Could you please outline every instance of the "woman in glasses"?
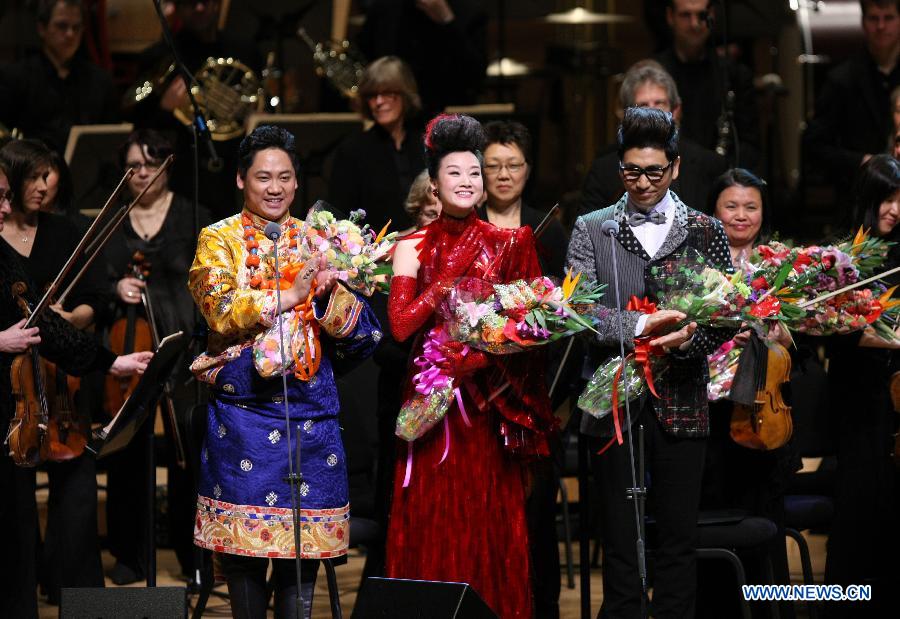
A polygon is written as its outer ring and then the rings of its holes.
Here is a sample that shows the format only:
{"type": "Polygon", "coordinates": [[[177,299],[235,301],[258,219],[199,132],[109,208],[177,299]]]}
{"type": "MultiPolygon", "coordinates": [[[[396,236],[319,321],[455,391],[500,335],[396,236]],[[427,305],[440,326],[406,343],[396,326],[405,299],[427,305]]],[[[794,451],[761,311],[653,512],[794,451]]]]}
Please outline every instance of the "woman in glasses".
{"type": "MultiPolygon", "coordinates": [[[[501,228],[517,228],[527,225],[536,231],[548,213],[526,205],[523,200],[524,191],[531,174],[532,160],[531,136],[525,126],[515,121],[493,121],[484,126],[488,144],[484,151],[484,181],[486,201],[478,210],[479,217],[501,228]]],[[[560,587],[559,556],[555,524],[556,497],[558,489],[558,471],[551,459],[535,464],[533,482],[526,509],[529,526],[529,540],[533,570],[532,582],[536,617],[559,616],[558,602],[560,587]]],[[[534,241],[543,275],[563,277],[565,254],[569,239],[559,219],[552,217],[534,241]]],[[[567,344],[560,342],[561,345],[552,344],[547,352],[548,378],[551,382],[563,358],[567,344]]],[[[559,442],[555,436],[550,442],[555,457],[559,452],[559,442]]],[[[561,383],[555,393],[563,395],[569,392],[561,383]]],[[[580,359],[580,355],[575,351],[568,357],[573,360],[580,359]]],[[[572,368],[579,364],[569,363],[572,368]]]]}
{"type": "Polygon", "coordinates": [[[407,64],[395,56],[385,56],[374,61],[366,68],[360,80],[359,91],[360,111],[365,120],[375,123],[367,130],[351,136],[340,145],[336,151],[329,187],[329,199],[333,206],[345,214],[358,209],[364,209],[368,215],[366,220],[374,229],[380,229],[390,218],[393,230],[403,230],[414,223],[404,209],[405,199],[414,179],[426,167],[421,144],[421,102],[415,80],[407,64]]]}
{"type": "MultiPolygon", "coordinates": [[[[494,121],[485,125],[487,144],[484,154],[485,190],[487,199],[483,207],[479,208],[479,217],[501,228],[516,228],[527,225],[536,230],[547,214],[523,203],[523,194],[531,173],[532,162],[531,137],[526,127],[515,121],[494,121]]],[[[562,225],[558,219],[552,218],[544,230],[536,240],[542,270],[545,275],[562,276],[568,238],[562,225]]]]}
{"type": "MultiPolygon", "coordinates": [[[[106,247],[106,265],[109,287],[114,289],[115,299],[110,326],[118,319],[125,319],[129,308],[136,308],[138,317],[144,315],[141,294],[146,289],[150,293],[155,321],[160,337],[179,331],[193,333],[194,319],[193,301],[185,284],[196,246],[196,239],[193,206],[190,200],[173,192],[169,187],[169,175],[166,171],[150,185],[151,180],[173,148],[169,141],[158,132],[146,129],[132,132],[120,149],[120,161],[123,169],[133,168],[134,174],[128,182],[126,200],[130,202],[146,188],[145,192],[106,247]],[[145,281],[135,276],[144,268],[131,269],[137,251],[142,255],[149,273],[145,281]]],[[[145,470],[143,445],[137,440],[128,448],[110,458],[116,458],[115,466],[109,466],[107,511],[110,549],[117,561],[109,575],[115,584],[126,584],[143,578],[145,573],[145,528],[135,525],[135,514],[146,514],[144,483],[140,481],[145,470]]],[[[169,532],[184,574],[192,574],[192,527],[193,515],[191,481],[185,471],[173,465],[170,457],[169,468],[169,532]]],[[[172,398],[177,419],[182,424],[196,400],[193,387],[184,385],[190,377],[186,361],[177,365],[180,370],[172,379],[172,398]]],[[[206,226],[212,221],[207,210],[201,206],[199,213],[199,226],[206,226]]]]}

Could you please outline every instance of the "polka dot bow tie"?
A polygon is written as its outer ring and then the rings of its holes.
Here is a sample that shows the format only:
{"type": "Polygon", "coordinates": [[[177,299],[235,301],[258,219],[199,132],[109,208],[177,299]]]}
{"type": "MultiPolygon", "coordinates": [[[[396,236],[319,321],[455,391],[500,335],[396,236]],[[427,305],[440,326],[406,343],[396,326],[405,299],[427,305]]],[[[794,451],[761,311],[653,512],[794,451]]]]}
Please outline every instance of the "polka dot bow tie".
{"type": "Polygon", "coordinates": [[[634,212],[629,214],[627,220],[629,225],[633,227],[640,226],[649,221],[650,222],[658,225],[666,222],[666,217],[665,213],[655,211],[650,212],[652,213],[646,214],[639,212],[634,212]]]}

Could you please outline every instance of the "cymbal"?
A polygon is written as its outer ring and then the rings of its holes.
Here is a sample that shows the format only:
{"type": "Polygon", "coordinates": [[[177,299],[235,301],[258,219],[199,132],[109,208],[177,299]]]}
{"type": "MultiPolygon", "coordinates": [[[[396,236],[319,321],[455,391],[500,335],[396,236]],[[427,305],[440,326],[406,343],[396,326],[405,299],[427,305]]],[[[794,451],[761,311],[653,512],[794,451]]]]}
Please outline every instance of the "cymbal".
{"type": "Polygon", "coordinates": [[[574,25],[603,24],[624,23],[633,21],[632,17],[625,15],[620,15],[608,13],[599,13],[587,10],[581,7],[577,7],[570,10],[562,12],[549,14],[539,20],[549,23],[560,25],[574,25]]]}

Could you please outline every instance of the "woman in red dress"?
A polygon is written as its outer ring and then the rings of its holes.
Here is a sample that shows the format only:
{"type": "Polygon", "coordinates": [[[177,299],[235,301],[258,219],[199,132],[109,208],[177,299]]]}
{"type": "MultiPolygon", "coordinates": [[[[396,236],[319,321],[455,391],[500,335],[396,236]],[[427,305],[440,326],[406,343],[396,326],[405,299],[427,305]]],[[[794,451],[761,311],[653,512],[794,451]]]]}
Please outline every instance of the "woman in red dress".
{"type": "MultiPolygon", "coordinates": [[[[411,444],[402,443],[396,470],[387,544],[387,572],[389,577],[468,582],[503,619],[532,616],[529,558],[525,508],[528,457],[547,455],[546,433],[555,428],[542,374],[541,353],[494,355],[473,350],[465,354],[456,346],[443,346],[444,369],[456,378],[464,411],[454,401],[446,415],[447,424],[435,428],[411,444]]],[[[493,282],[507,282],[541,276],[531,228],[501,229],[478,219],[474,209],[483,197],[482,155],[485,139],[480,123],[467,116],[439,116],[430,122],[425,135],[426,157],[432,190],[443,206],[441,216],[413,238],[397,243],[389,304],[389,319],[394,337],[400,342],[418,333],[414,354],[422,352],[422,335],[442,321],[435,308],[460,277],[472,277],[493,282]]],[[[413,392],[411,371],[406,386],[407,396],[413,392]]]]}

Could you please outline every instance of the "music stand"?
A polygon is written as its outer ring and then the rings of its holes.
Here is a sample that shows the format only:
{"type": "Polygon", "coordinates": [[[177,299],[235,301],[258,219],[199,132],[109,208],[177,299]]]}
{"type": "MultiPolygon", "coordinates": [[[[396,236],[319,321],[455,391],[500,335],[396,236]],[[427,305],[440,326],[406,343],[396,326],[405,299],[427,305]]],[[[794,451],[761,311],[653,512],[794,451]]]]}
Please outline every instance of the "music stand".
{"type": "Polygon", "coordinates": [[[251,132],[259,125],[273,125],[286,129],[296,136],[297,153],[300,165],[299,188],[299,200],[294,203],[302,212],[294,213],[302,218],[310,205],[310,196],[327,196],[334,150],[350,134],[363,130],[364,126],[362,118],[356,113],[317,113],[315,114],[254,114],[248,120],[247,134],[251,132]]]}
{"type": "MultiPolygon", "coordinates": [[[[148,416],[156,411],[156,403],[163,390],[164,383],[175,369],[176,363],[190,341],[181,330],[163,338],[155,351],[154,356],[131,395],[111,421],[102,429],[94,431],[86,449],[98,459],[124,449],[140,432],[148,416]]],[[[152,427],[147,433],[148,498],[149,504],[147,543],[147,587],[156,587],[155,503],[156,483],[156,469],[153,445],[154,435],[152,427]]]]}
{"type": "Polygon", "coordinates": [[[95,215],[116,186],[122,174],[122,167],[118,158],[119,149],[133,129],[132,123],[116,124],[76,125],[71,128],[68,138],[64,158],[70,169],[73,187],[73,199],[81,208],[82,214],[95,215]]]}

